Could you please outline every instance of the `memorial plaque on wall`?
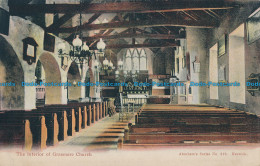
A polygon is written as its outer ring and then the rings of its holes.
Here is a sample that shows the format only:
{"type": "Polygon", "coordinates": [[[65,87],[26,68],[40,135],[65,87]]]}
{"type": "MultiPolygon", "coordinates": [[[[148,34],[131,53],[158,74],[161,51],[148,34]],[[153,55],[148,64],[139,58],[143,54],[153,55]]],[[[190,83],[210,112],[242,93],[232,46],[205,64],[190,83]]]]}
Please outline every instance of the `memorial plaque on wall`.
{"type": "Polygon", "coordinates": [[[253,43],[254,42],[260,38],[260,10],[258,11],[250,17],[248,18],[246,22],[247,30],[247,40],[249,44],[253,43]]]}
{"type": "Polygon", "coordinates": [[[55,37],[47,33],[45,33],[44,36],[44,50],[51,52],[54,52],[55,46],[55,37]]]}
{"type": "Polygon", "coordinates": [[[0,8],[0,33],[6,35],[10,34],[9,33],[9,21],[10,17],[8,12],[3,9],[0,8]]]}
{"type": "Polygon", "coordinates": [[[220,39],[218,43],[218,55],[219,57],[225,54],[226,52],[226,47],[227,39],[227,35],[223,35],[220,39]]]}

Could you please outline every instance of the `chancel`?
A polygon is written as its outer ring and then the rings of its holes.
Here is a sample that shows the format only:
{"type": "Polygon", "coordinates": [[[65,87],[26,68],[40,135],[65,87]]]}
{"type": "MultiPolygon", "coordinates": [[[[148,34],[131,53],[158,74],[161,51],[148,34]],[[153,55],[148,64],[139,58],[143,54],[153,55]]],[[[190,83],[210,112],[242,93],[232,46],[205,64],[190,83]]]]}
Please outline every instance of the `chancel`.
{"type": "MultiPolygon", "coordinates": [[[[176,146],[259,146],[260,140],[260,33],[260,1],[227,0],[105,0],[0,0],[0,145],[2,150],[11,148],[28,151],[36,150],[40,151],[53,150],[56,156],[91,156],[90,150],[125,150],[170,149],[176,146]]],[[[210,152],[180,152],[181,156],[209,155],[210,152]]]]}

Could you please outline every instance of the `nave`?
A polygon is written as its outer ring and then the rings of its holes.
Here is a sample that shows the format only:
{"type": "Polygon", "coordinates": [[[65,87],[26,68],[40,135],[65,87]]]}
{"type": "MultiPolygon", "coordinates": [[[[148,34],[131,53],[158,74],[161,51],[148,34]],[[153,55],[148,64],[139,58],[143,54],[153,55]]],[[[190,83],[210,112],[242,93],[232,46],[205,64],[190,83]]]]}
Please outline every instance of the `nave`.
{"type": "Polygon", "coordinates": [[[128,112],[124,120],[119,113],[113,112],[113,115],[108,112],[107,102],[102,103],[72,103],[69,105],[52,105],[40,107],[36,110],[26,111],[1,112],[0,116],[1,118],[1,145],[9,145],[29,151],[34,150],[63,150],[92,151],[122,150],[145,149],[158,149],[169,148],[173,146],[241,146],[250,145],[259,146],[260,138],[260,120],[259,116],[247,113],[237,110],[233,110],[222,107],[203,104],[185,105],[177,104],[145,104],[140,108],[136,108],[137,112],[128,112]]]}
{"type": "MultiPolygon", "coordinates": [[[[180,163],[189,157],[192,163],[196,161],[215,159],[218,163],[226,161],[221,155],[228,154],[229,162],[224,165],[260,165],[256,158],[260,151],[259,123],[260,109],[260,0],[85,0],[0,0],[0,166],[18,165],[13,162],[14,157],[20,165],[37,165],[30,162],[37,159],[29,156],[19,163],[23,159],[15,152],[28,153],[34,152],[46,155],[50,152],[71,153],[92,153],[94,165],[98,162],[115,166],[120,164],[121,156],[126,155],[126,166],[144,164],[147,159],[149,165],[166,165],[180,163]],[[109,158],[111,153],[115,154],[114,161],[109,158]],[[212,158],[207,158],[202,155],[210,153],[212,158]],[[7,157],[9,164],[2,162],[7,157]],[[198,156],[189,156],[189,154],[198,154],[198,156]],[[184,159],[181,153],[188,156],[184,159]],[[137,164],[129,163],[137,160],[137,164]],[[142,158],[143,154],[149,157],[142,158]]],[[[77,160],[70,165],[77,165],[79,158],[72,156],[57,157],[54,162],[47,163],[62,165],[58,160],[77,160]]],[[[91,158],[85,158],[84,165],[92,165],[88,162],[91,158]]]]}

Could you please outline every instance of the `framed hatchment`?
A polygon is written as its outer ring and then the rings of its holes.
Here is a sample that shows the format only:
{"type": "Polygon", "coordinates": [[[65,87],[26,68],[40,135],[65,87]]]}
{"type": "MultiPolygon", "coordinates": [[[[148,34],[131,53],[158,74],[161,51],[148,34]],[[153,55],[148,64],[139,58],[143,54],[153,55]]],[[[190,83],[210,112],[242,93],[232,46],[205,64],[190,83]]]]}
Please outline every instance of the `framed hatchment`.
{"type": "Polygon", "coordinates": [[[34,39],[30,37],[28,37],[22,40],[23,42],[23,58],[26,62],[27,60],[27,62],[30,66],[31,64],[36,62],[36,52],[38,45],[34,39]]]}
{"type": "Polygon", "coordinates": [[[260,38],[260,7],[256,12],[252,14],[252,16],[247,19],[246,24],[247,34],[247,38],[248,44],[250,44],[254,42],[260,38]]]}
{"type": "Polygon", "coordinates": [[[44,35],[44,50],[51,52],[54,52],[55,48],[55,37],[54,36],[50,34],[45,32],[44,35]]]}
{"type": "Polygon", "coordinates": [[[227,41],[227,35],[226,34],[222,36],[218,42],[218,55],[219,57],[225,54],[226,53],[227,41]]]}

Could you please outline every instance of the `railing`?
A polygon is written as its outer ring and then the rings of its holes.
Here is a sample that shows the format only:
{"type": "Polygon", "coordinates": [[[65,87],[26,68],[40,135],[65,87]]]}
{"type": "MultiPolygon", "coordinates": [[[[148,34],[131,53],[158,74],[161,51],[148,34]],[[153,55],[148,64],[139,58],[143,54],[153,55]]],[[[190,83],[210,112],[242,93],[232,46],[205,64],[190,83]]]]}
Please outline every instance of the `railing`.
{"type": "Polygon", "coordinates": [[[127,106],[129,103],[133,103],[137,106],[140,106],[146,103],[147,103],[147,99],[145,98],[130,98],[130,99],[126,97],[124,97],[123,100],[123,106],[127,106]]]}

